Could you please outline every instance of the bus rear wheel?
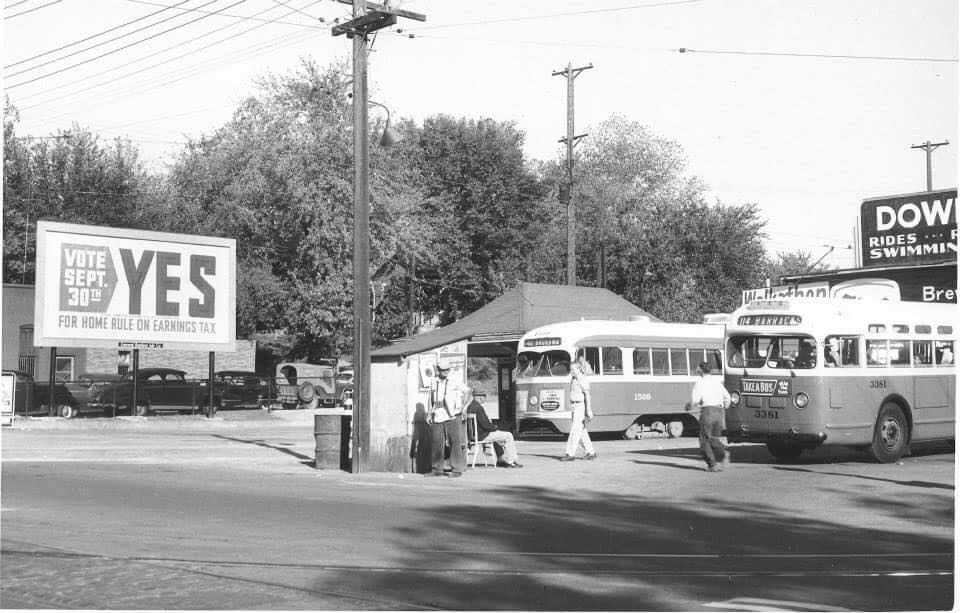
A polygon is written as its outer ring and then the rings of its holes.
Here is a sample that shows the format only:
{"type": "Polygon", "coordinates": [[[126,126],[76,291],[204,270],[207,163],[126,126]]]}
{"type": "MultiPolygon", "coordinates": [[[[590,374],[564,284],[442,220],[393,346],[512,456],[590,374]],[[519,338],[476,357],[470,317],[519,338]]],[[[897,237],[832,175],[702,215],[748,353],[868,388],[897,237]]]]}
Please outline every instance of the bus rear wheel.
{"type": "Polygon", "coordinates": [[[876,424],[872,443],[870,447],[870,453],[878,462],[889,463],[897,461],[906,451],[908,443],[908,427],[906,418],[903,411],[897,404],[887,403],[881,409],[876,424]]]}
{"type": "Polygon", "coordinates": [[[768,442],[767,447],[772,455],[779,460],[786,461],[794,461],[800,456],[803,451],[803,447],[794,444],[782,442],[768,442]]]}

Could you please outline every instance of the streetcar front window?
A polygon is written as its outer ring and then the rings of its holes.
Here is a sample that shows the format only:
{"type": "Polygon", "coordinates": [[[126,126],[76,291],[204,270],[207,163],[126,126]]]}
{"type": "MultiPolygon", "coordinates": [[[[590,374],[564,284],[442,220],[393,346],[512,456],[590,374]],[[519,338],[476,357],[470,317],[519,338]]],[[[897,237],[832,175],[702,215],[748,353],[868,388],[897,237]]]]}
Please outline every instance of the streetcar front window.
{"type": "Polygon", "coordinates": [[[517,377],[533,377],[566,376],[570,373],[570,357],[566,351],[554,350],[541,353],[528,351],[519,353],[517,360],[518,368],[517,377]]]}
{"type": "Polygon", "coordinates": [[[736,368],[807,369],[816,368],[817,362],[816,342],[812,336],[733,336],[728,339],[726,350],[727,354],[728,366],[736,368]]]}

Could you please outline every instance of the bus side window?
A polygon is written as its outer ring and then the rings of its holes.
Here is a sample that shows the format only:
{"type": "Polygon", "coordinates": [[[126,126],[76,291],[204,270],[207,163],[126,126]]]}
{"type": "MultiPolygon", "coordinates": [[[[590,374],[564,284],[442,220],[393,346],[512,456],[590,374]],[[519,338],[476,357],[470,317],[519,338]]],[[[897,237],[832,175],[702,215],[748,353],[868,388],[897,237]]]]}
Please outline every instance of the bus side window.
{"type": "Polygon", "coordinates": [[[653,375],[669,375],[669,365],[668,350],[665,348],[654,348],[651,350],[652,356],[652,361],[653,375]]]}
{"type": "Polygon", "coordinates": [[[602,347],[603,367],[602,375],[623,375],[623,370],[622,353],[620,347],[602,347]]]}
{"type": "Polygon", "coordinates": [[[649,348],[634,348],[633,353],[633,374],[647,375],[651,374],[650,352],[649,348]]]}
{"type": "Polygon", "coordinates": [[[910,366],[910,355],[908,349],[908,342],[903,340],[888,340],[888,355],[891,366],[898,367],[906,367],[910,366]]]}
{"type": "Polygon", "coordinates": [[[866,344],[867,362],[867,366],[886,366],[888,362],[887,340],[868,340],[866,344]]]}
{"type": "Polygon", "coordinates": [[[675,376],[680,375],[689,375],[689,369],[686,349],[671,349],[670,352],[671,370],[671,374],[675,376]]]}
{"type": "Polygon", "coordinates": [[[938,365],[950,365],[954,363],[953,350],[953,341],[936,341],[935,350],[936,348],[936,359],[938,365]]]}
{"type": "Polygon", "coordinates": [[[933,364],[933,351],[931,341],[912,341],[913,363],[916,366],[928,366],[933,364]]]}

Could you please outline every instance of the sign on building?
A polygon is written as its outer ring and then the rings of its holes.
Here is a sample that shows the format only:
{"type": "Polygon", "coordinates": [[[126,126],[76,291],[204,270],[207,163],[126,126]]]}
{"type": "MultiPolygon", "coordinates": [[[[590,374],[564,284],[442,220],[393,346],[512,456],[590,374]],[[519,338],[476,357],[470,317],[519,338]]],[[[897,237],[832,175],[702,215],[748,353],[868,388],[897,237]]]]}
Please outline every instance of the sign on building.
{"type": "Polygon", "coordinates": [[[236,247],[233,239],[39,221],[37,229],[37,278],[35,298],[35,345],[53,346],[184,349],[210,351],[235,351],[235,313],[236,247]]]}
{"type": "Polygon", "coordinates": [[[794,297],[819,297],[821,298],[830,296],[830,287],[828,282],[816,282],[814,283],[804,283],[785,285],[767,287],[745,290],[742,293],[742,304],[745,305],[753,300],[762,299],[770,299],[794,297]]]}
{"type": "Polygon", "coordinates": [[[945,190],[871,199],[866,200],[861,204],[860,224],[861,246],[861,263],[864,268],[882,266],[937,263],[957,260],[957,218],[956,205],[957,189],[945,190]]]}

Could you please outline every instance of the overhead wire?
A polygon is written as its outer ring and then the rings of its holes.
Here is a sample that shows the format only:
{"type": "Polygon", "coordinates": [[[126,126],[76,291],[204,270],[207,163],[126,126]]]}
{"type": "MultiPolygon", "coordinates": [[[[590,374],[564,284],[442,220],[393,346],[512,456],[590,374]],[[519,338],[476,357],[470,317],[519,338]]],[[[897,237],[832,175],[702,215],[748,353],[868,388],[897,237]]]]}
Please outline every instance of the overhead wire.
{"type": "MultiPolygon", "coordinates": [[[[75,95],[125,78],[132,75],[142,75],[145,71],[193,54],[252,31],[271,23],[270,21],[262,23],[242,32],[224,38],[202,47],[188,51],[184,53],[140,69],[134,72],[125,74],[97,84],[93,84],[76,91],[64,93],[63,88],[80,83],[87,83],[91,79],[120,69],[154,57],[172,49],[180,48],[190,43],[243,23],[247,19],[239,17],[240,21],[215,29],[190,39],[165,48],[147,55],[93,74],[80,79],[56,86],[52,91],[56,94],[54,100],[62,100],[64,96],[75,95]]],[[[20,100],[29,100],[44,95],[48,91],[40,91],[20,98],[20,100]]],[[[271,7],[254,14],[258,16],[275,9],[277,7],[271,7]]],[[[24,110],[41,105],[43,101],[32,105],[23,107],[24,110]]],[[[288,13],[276,19],[281,19],[293,13],[288,13]]]]}
{"type": "Polygon", "coordinates": [[[4,10],[8,10],[14,7],[25,3],[31,0],[20,0],[18,1],[4,6],[4,10]]]}
{"type": "MultiPolygon", "coordinates": [[[[149,6],[168,6],[157,2],[152,2],[148,0],[125,0],[128,2],[146,5],[149,6]]],[[[277,23],[285,25],[290,25],[302,27],[313,27],[318,29],[322,29],[326,26],[316,25],[318,26],[306,26],[306,23],[278,21],[277,23]]],[[[220,13],[220,16],[241,18],[244,16],[228,13],[220,13]]],[[[191,10],[189,9],[176,9],[182,11],[191,10]]],[[[204,13],[205,11],[198,10],[195,12],[204,13]]],[[[258,20],[256,19],[250,18],[253,20],[258,20]]]]}
{"type": "Polygon", "coordinates": [[[192,0],[184,0],[178,4],[167,7],[144,16],[108,29],[84,38],[24,59],[10,64],[4,65],[4,69],[10,68],[19,65],[74,46],[117,30],[177,7],[192,0]]]}
{"type": "Polygon", "coordinates": [[[734,50],[701,50],[681,47],[676,50],[680,53],[694,53],[713,54],[758,56],[791,57],[835,59],[874,60],[897,61],[938,62],[944,62],[957,63],[958,59],[952,58],[913,57],[901,56],[850,55],[821,53],[777,52],[769,52],[734,50]]]}
{"type": "Polygon", "coordinates": [[[62,2],[62,0],[54,0],[53,2],[29,9],[15,14],[4,17],[4,20],[8,20],[30,13],[34,12],[53,5],[62,2]]]}
{"type": "MultiPolygon", "coordinates": [[[[7,86],[7,89],[12,89],[61,73],[102,58],[171,32],[193,24],[216,14],[216,12],[211,14],[205,15],[155,34],[94,57],[29,80],[7,86]]],[[[224,8],[224,11],[245,2],[248,0],[238,0],[238,1],[224,8]]],[[[212,0],[203,6],[207,6],[219,0],[212,0]]]]}

